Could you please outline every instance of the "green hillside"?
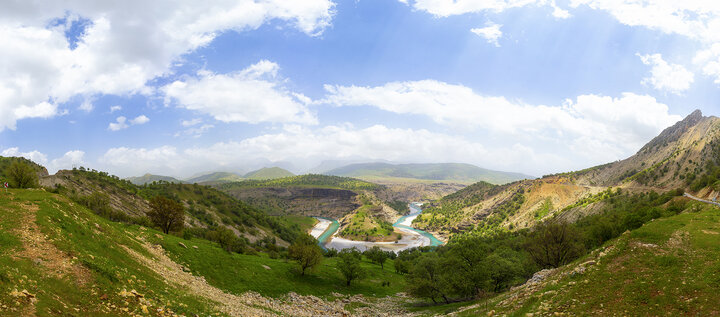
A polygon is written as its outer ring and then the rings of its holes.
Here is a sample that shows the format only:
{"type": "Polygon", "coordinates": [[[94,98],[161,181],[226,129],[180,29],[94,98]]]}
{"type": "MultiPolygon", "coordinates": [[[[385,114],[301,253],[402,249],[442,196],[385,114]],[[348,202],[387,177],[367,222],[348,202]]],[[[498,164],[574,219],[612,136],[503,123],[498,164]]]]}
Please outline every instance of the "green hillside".
{"type": "Polygon", "coordinates": [[[262,168],[258,170],[247,173],[243,177],[247,179],[258,180],[265,180],[296,176],[291,172],[286,170],[278,167],[273,167],[267,168],[262,168]]]}
{"type": "Polygon", "coordinates": [[[367,272],[367,277],[347,287],[335,266],[337,259],[328,257],[314,273],[303,277],[294,272],[295,264],[284,259],[273,259],[265,255],[245,255],[226,252],[215,243],[200,239],[186,239],[161,233],[151,228],[108,221],[62,196],[39,190],[12,190],[0,197],[2,215],[0,223],[0,315],[17,316],[208,316],[212,315],[241,316],[315,315],[320,307],[325,307],[327,315],[347,315],[356,307],[366,307],[383,296],[394,294],[403,289],[403,277],[392,270],[392,260],[383,269],[365,259],[360,264],[367,272]],[[366,294],[362,302],[351,300],[343,294],[366,294]],[[389,282],[389,286],[382,286],[380,282],[389,282]]]}
{"type": "Polygon", "coordinates": [[[243,177],[237,174],[228,172],[216,172],[194,177],[184,181],[191,184],[195,183],[218,182],[230,182],[239,181],[243,180],[243,177]]]}
{"type": "Polygon", "coordinates": [[[718,309],[716,304],[720,290],[720,209],[710,205],[697,203],[689,211],[671,217],[656,219],[635,230],[624,233],[620,237],[605,244],[600,248],[566,266],[545,273],[546,277],[491,299],[486,303],[478,304],[460,314],[460,316],[501,315],[523,316],[527,314],[543,315],[551,313],[567,316],[587,315],[606,316],[634,315],[639,316],[678,316],[682,315],[703,316],[717,315],[718,309]]]}
{"type": "Polygon", "coordinates": [[[183,183],[183,181],[177,179],[169,176],[155,175],[147,173],[146,175],[135,177],[128,177],[127,180],[136,185],[142,185],[154,182],[165,181],[163,182],[178,183],[183,183]]]}
{"type": "Polygon", "coordinates": [[[3,183],[9,180],[7,178],[6,172],[8,168],[13,162],[17,161],[26,163],[32,167],[39,175],[48,175],[48,172],[46,168],[31,161],[25,158],[19,157],[4,157],[0,156],[0,183],[3,183]]]}
{"type": "Polygon", "coordinates": [[[524,179],[531,179],[535,177],[516,173],[503,172],[484,169],[470,164],[452,163],[422,164],[399,164],[377,163],[365,163],[361,164],[355,164],[333,169],[324,173],[324,174],[359,178],[368,180],[387,179],[411,179],[467,183],[474,183],[479,181],[483,181],[495,184],[502,184],[524,179]]]}

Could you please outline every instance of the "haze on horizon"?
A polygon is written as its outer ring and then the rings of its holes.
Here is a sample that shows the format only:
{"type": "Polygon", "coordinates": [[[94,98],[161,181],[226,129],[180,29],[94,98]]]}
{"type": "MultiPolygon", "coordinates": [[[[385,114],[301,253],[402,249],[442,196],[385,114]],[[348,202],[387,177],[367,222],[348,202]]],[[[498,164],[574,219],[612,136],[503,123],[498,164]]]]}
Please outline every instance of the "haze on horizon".
{"type": "Polygon", "coordinates": [[[0,152],[0,156],[24,156],[54,170],[82,165],[126,177],[149,173],[186,177],[208,170],[245,171],[276,164],[297,173],[307,171],[324,161],[456,162],[473,164],[484,168],[538,175],[583,168],[626,158],[667,127],[698,108],[706,115],[717,115],[720,72],[720,4],[712,1],[651,2],[596,0],[503,0],[273,1],[177,3],[173,1],[127,1],[120,3],[79,0],[59,2],[0,1],[0,152]]]}

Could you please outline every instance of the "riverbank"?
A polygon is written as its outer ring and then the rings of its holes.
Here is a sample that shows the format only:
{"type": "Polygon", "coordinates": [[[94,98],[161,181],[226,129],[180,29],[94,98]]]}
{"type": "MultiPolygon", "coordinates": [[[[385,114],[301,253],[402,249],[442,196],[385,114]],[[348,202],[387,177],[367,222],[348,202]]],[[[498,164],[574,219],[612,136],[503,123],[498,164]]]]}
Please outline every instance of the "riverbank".
{"type": "Polygon", "coordinates": [[[320,217],[315,217],[319,222],[311,229],[310,234],[317,238],[321,246],[328,249],[333,249],[340,250],[354,247],[362,251],[377,246],[384,250],[389,251],[398,252],[406,249],[425,246],[434,246],[441,245],[444,243],[429,233],[418,229],[412,228],[412,222],[422,211],[418,205],[410,204],[411,213],[398,219],[393,225],[395,231],[401,233],[401,239],[391,242],[374,242],[350,240],[337,236],[337,232],[339,225],[337,221],[332,219],[320,217]]]}

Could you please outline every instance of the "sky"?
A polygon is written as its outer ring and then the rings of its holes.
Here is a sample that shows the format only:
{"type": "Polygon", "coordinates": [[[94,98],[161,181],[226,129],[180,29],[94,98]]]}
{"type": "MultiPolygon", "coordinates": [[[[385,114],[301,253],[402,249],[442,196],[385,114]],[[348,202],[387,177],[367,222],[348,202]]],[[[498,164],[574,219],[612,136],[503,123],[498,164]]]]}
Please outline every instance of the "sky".
{"type": "Polygon", "coordinates": [[[497,170],[520,172],[535,176],[579,169],[627,158],[664,129],[698,108],[706,115],[720,115],[720,2],[695,0],[370,0],[110,1],[75,0],[55,1],[0,0],[0,145],[0,156],[24,156],[47,167],[51,171],[83,166],[126,177],[149,173],[185,177],[208,171],[246,172],[260,167],[280,166],[301,174],[325,162],[381,161],[422,163],[461,162],[497,170]]]}

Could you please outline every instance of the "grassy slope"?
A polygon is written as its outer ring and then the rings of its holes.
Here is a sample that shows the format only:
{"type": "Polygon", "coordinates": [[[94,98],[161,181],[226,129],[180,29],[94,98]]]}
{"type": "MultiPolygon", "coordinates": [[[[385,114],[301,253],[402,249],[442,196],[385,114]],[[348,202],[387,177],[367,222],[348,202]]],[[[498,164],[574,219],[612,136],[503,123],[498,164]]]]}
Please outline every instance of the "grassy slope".
{"type": "Polygon", "coordinates": [[[489,302],[487,308],[481,307],[467,311],[462,315],[475,316],[491,311],[499,314],[522,315],[541,312],[563,312],[573,315],[591,314],[608,316],[617,315],[695,315],[702,316],[717,315],[720,311],[716,304],[720,288],[720,209],[697,203],[698,212],[686,212],[673,217],[657,219],[644,226],[607,243],[604,249],[608,254],[600,257],[600,252],[594,252],[559,270],[552,278],[539,289],[525,293],[521,290],[500,295],[489,302]],[[582,263],[591,260],[599,261],[597,265],[592,266],[583,274],[572,275],[567,273],[582,263]],[[509,304],[500,302],[517,294],[521,294],[509,304]]]}
{"type": "Polygon", "coordinates": [[[131,237],[138,232],[134,229],[122,224],[110,222],[97,216],[60,196],[37,190],[10,190],[9,194],[0,195],[2,214],[0,218],[0,295],[0,315],[12,315],[25,314],[35,311],[38,316],[65,314],[92,315],[111,315],[128,314],[122,308],[127,308],[129,312],[141,312],[141,306],[137,299],[128,299],[117,294],[124,289],[134,289],[145,296],[144,303],[150,309],[169,308],[178,313],[192,314],[210,312],[204,301],[173,288],[168,288],[162,278],[133,260],[119,245],[124,245],[144,254],[148,253],[131,237]],[[42,235],[47,236],[47,241],[24,245],[19,230],[25,224],[34,227],[28,219],[31,213],[20,205],[37,205],[36,228],[25,232],[32,232],[39,229],[42,235]],[[81,272],[87,273],[86,278],[90,280],[86,285],[79,284],[77,275],[69,274],[55,276],[50,269],[45,268],[45,263],[55,263],[60,260],[52,256],[62,256],[81,272]],[[26,290],[37,297],[37,302],[33,305],[26,298],[16,298],[10,294],[15,290],[26,290]],[[25,253],[36,249],[45,250],[38,256],[29,256],[25,253]],[[129,230],[134,234],[126,234],[124,230],[129,230]],[[108,297],[104,300],[100,299],[103,294],[108,297]]]}
{"type": "Polygon", "coordinates": [[[342,277],[335,267],[336,258],[326,258],[318,269],[310,275],[302,276],[293,272],[297,265],[293,262],[280,259],[271,259],[264,256],[257,256],[234,254],[223,251],[210,242],[196,239],[189,241],[173,236],[164,236],[163,239],[152,238],[151,241],[161,244],[169,254],[176,262],[184,264],[191,269],[194,275],[203,275],[210,284],[219,288],[235,293],[241,293],[245,291],[255,291],[261,294],[276,297],[292,291],[302,295],[315,295],[325,297],[330,296],[334,292],[346,294],[358,294],[382,296],[390,295],[403,291],[404,277],[394,272],[394,267],[391,260],[385,264],[386,268],[382,271],[379,266],[364,259],[363,265],[369,273],[367,278],[355,283],[350,288],[345,287],[342,277]],[[382,281],[390,281],[390,287],[381,286],[382,281]],[[183,242],[188,248],[181,247],[178,242],[183,242]],[[199,249],[193,249],[190,245],[195,245],[199,249]],[[262,265],[269,266],[270,270],[265,269],[262,265]]]}
{"type": "Polygon", "coordinates": [[[209,283],[223,290],[237,294],[250,290],[266,295],[279,296],[291,291],[328,297],[332,292],[385,296],[402,290],[404,281],[403,276],[395,274],[391,260],[385,270],[364,260],[363,265],[369,272],[368,277],[349,288],[345,287],[340,274],[334,267],[335,259],[327,259],[313,275],[302,277],[290,272],[295,263],[259,256],[232,254],[224,251],[212,242],[194,239],[190,241],[173,236],[161,235],[158,231],[108,221],[71,202],[64,197],[39,190],[10,190],[9,194],[0,194],[0,315],[23,315],[35,310],[37,315],[55,315],[69,312],[81,315],[118,315],[141,312],[141,304],[147,305],[150,311],[169,308],[176,313],[208,315],[213,311],[205,300],[187,294],[181,288],[169,287],[160,276],[135,261],[120,245],[124,245],[146,256],[150,256],[134,237],[144,236],[148,241],[161,244],[173,259],[189,267],[195,275],[203,275],[209,283]],[[32,262],[39,257],[24,254],[23,239],[18,231],[31,212],[21,206],[29,204],[38,206],[36,225],[47,241],[32,244],[34,249],[44,244],[58,250],[55,255],[63,255],[64,259],[53,258],[42,252],[39,264],[32,262]],[[79,285],[77,276],[70,273],[54,278],[51,270],[44,268],[45,263],[58,263],[63,260],[69,261],[81,272],[85,272],[89,283],[79,285]],[[17,298],[10,294],[14,291],[26,290],[38,297],[34,306],[25,297],[17,298]],[[142,300],[123,297],[119,294],[123,289],[135,290],[145,296],[142,300]],[[390,281],[390,287],[381,286],[382,281],[390,281]],[[178,241],[188,245],[187,249],[180,247],[178,241]],[[108,299],[101,299],[105,293],[108,299]],[[272,269],[267,271],[262,265],[272,269]]]}
{"type": "Polygon", "coordinates": [[[318,220],[312,217],[305,216],[291,215],[288,215],[280,217],[290,224],[297,224],[302,232],[309,232],[318,222],[318,220]]]}

